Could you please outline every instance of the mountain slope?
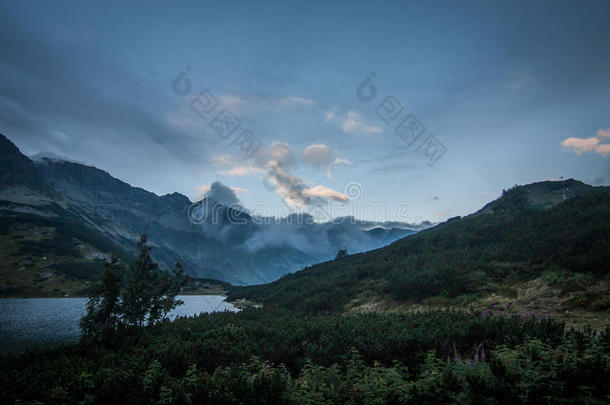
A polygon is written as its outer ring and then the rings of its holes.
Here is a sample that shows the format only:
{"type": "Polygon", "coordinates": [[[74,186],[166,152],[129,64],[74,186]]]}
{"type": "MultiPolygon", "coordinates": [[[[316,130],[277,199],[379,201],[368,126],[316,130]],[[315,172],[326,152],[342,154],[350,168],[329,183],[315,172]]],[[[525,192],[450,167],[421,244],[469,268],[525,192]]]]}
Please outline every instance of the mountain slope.
{"type": "Polygon", "coordinates": [[[37,187],[41,185],[40,177],[32,161],[20,153],[16,146],[0,133],[0,188],[11,186],[33,186],[37,187]]]}
{"type": "Polygon", "coordinates": [[[607,277],[610,271],[610,189],[604,187],[596,188],[582,184],[580,194],[544,210],[528,197],[533,194],[541,198],[540,190],[546,188],[553,193],[563,186],[557,182],[545,182],[514,188],[479,212],[464,218],[457,218],[380,249],[316,265],[266,285],[236,288],[230,293],[233,299],[244,298],[273,307],[285,307],[307,312],[329,312],[342,311],[359,302],[370,302],[386,299],[396,303],[407,302],[415,303],[435,298],[435,302],[466,302],[495,294],[515,297],[514,287],[549,274],[560,279],[555,286],[564,293],[594,285],[600,286],[601,290],[592,292],[585,300],[585,305],[597,305],[598,309],[609,307],[607,277]],[[560,283],[579,284],[571,287],[560,283]]]}
{"type": "MultiPolygon", "coordinates": [[[[4,136],[0,135],[0,218],[5,224],[0,236],[5,242],[6,249],[0,249],[0,291],[13,291],[21,283],[30,292],[33,279],[61,278],[42,257],[46,255],[42,245],[62,245],[69,254],[53,256],[52,261],[73,268],[79,266],[90,269],[93,275],[97,274],[104,260],[87,258],[89,250],[97,250],[93,257],[107,257],[112,250],[128,258],[136,253],[136,243],[140,234],[147,234],[153,248],[153,256],[163,269],[171,268],[179,260],[191,276],[216,279],[236,284],[248,284],[272,281],[287,273],[334,256],[338,249],[346,248],[353,253],[379,247],[431,225],[412,226],[396,223],[380,224],[349,219],[335,223],[316,223],[306,214],[281,218],[262,218],[251,216],[243,208],[230,206],[208,198],[194,204],[185,196],[177,193],[161,196],[130,185],[97,168],[52,157],[39,156],[33,161],[25,156],[4,136]],[[29,254],[25,247],[30,239],[37,240],[36,231],[47,235],[36,250],[36,255],[29,254]],[[72,235],[76,226],[80,235],[91,233],[91,238],[105,242],[94,246],[72,235]],[[381,231],[368,231],[377,226],[383,227],[381,231]],[[28,277],[19,271],[25,267],[28,277]]],[[[61,288],[45,281],[42,289],[72,294],[76,288],[61,288]]],[[[93,277],[86,272],[72,271],[88,281],[93,277]]],[[[62,279],[62,284],[71,281],[62,279]]]]}

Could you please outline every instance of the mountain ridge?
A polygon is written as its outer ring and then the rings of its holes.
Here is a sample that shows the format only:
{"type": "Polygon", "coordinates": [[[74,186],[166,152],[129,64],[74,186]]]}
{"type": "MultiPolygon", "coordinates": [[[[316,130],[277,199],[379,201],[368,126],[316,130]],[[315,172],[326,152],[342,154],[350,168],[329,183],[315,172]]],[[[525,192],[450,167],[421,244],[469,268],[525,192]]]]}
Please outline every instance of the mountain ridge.
{"type": "MultiPolygon", "coordinates": [[[[338,249],[347,247],[351,251],[365,250],[386,244],[398,238],[414,233],[426,225],[390,230],[378,234],[366,232],[368,228],[376,224],[362,221],[352,224],[312,223],[294,224],[286,219],[253,217],[245,210],[204,199],[194,203],[178,192],[159,195],[129,184],[96,167],[55,157],[40,156],[34,161],[28,158],[7,138],[0,134],[0,167],[2,174],[0,185],[0,215],[6,223],[5,236],[12,246],[7,254],[5,270],[14,272],[11,283],[18,279],[16,269],[24,267],[22,262],[34,260],[25,257],[17,261],[22,242],[10,238],[11,229],[26,224],[31,227],[40,220],[31,216],[54,217],[53,226],[47,219],[44,232],[52,236],[55,227],[64,228],[57,222],[77,222],[82,235],[86,229],[95,234],[91,239],[107,238],[113,250],[132,257],[136,254],[135,245],[140,234],[147,234],[153,247],[153,254],[163,270],[171,268],[176,261],[180,261],[191,276],[216,279],[237,284],[248,284],[269,281],[308,265],[333,257],[338,249]],[[191,215],[204,205],[221,213],[221,218],[195,218],[191,215]],[[283,241],[277,238],[278,232],[284,235],[283,241]]],[[[39,259],[33,267],[38,275],[49,273],[48,266],[39,259]]],[[[70,244],[71,235],[56,235],[63,244],[70,244]]],[[[32,238],[27,234],[19,237],[32,238]]],[[[73,241],[77,245],[83,241],[73,241]]]]}
{"type": "Polygon", "coordinates": [[[421,309],[432,306],[485,308],[493,304],[513,305],[522,309],[541,308],[558,313],[588,314],[592,320],[598,318],[597,312],[610,310],[610,239],[610,187],[593,187],[571,179],[569,184],[580,186],[580,191],[569,197],[551,206],[528,198],[542,187],[562,193],[563,185],[559,182],[517,186],[505,191],[502,196],[471,215],[455,218],[381,248],[314,265],[267,284],[233,288],[229,295],[231,300],[244,299],[274,308],[284,308],[306,313],[326,313],[382,309],[391,311],[421,309]]]}

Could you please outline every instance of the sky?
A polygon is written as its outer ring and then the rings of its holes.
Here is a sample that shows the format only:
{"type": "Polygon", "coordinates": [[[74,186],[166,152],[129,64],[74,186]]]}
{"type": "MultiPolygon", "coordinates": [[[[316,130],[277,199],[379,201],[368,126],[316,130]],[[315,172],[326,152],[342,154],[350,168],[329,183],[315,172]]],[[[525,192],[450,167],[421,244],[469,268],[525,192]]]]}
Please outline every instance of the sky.
{"type": "Polygon", "coordinates": [[[407,1],[362,1],[177,2],[0,2],[0,131],[28,155],[49,154],[95,166],[130,184],[161,195],[178,191],[196,201],[217,181],[233,189],[245,207],[256,214],[281,216],[296,211],[311,212],[318,221],[344,215],[377,221],[436,222],[475,211],[513,185],[570,177],[595,185],[610,185],[610,1],[407,1]]]}

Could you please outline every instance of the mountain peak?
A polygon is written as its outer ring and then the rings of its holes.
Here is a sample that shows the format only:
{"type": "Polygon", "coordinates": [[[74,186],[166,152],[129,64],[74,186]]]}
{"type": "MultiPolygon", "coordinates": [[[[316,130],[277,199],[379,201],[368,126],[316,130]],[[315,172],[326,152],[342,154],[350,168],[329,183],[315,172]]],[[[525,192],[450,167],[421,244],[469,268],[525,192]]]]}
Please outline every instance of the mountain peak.
{"type": "Polygon", "coordinates": [[[161,197],[163,200],[168,201],[170,205],[177,207],[181,209],[188,206],[192,204],[192,203],[189,198],[182,194],[177,192],[172,192],[174,193],[169,193],[162,196],[161,197]]]}
{"type": "Polygon", "coordinates": [[[32,161],[20,152],[16,145],[0,133],[0,187],[14,186],[19,185],[36,186],[40,185],[40,179],[32,161]]]}
{"type": "Polygon", "coordinates": [[[488,213],[512,211],[517,211],[528,208],[539,209],[548,209],[553,207],[565,200],[579,196],[583,196],[595,191],[602,191],[608,188],[603,186],[592,186],[575,179],[570,178],[565,180],[547,180],[524,185],[516,185],[503,191],[502,196],[486,205],[476,213],[488,213]]]}
{"type": "Polygon", "coordinates": [[[59,154],[52,152],[40,152],[28,157],[33,161],[38,163],[55,162],[71,162],[85,165],[84,164],[59,154]]]}

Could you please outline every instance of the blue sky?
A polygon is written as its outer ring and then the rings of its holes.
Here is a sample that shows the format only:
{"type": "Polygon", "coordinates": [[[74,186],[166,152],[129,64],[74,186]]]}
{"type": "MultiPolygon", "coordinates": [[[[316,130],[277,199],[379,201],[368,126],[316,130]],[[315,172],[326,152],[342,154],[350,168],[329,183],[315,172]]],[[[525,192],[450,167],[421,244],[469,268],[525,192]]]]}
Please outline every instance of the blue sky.
{"type": "Polygon", "coordinates": [[[569,176],[593,184],[610,184],[610,106],[610,3],[603,1],[535,2],[467,0],[461,1],[315,2],[131,2],[3,2],[0,6],[0,131],[28,154],[50,152],[101,168],[129,183],[160,194],[177,191],[196,199],[216,180],[235,189],[246,207],[269,214],[304,209],[323,219],[316,207],[330,197],[332,209],[323,204],[325,214],[338,215],[348,213],[374,220],[438,221],[475,211],[511,185],[569,176]],[[393,130],[410,113],[426,128],[424,133],[410,148],[393,130]],[[223,140],[209,125],[220,110],[227,109],[242,123],[235,133],[223,140]],[[220,103],[207,119],[200,118],[190,103],[205,89],[220,103]],[[390,95],[404,107],[400,116],[387,125],[376,113],[376,107],[390,95]],[[245,160],[235,142],[243,129],[249,129],[262,145],[254,155],[245,160]],[[367,103],[357,97],[356,88],[373,72],[377,98],[367,103]],[[172,81],[189,67],[190,94],[176,95],[172,89],[172,81]],[[418,144],[430,138],[438,144],[428,157],[418,144]],[[436,151],[446,151],[430,166],[436,151]]]}

